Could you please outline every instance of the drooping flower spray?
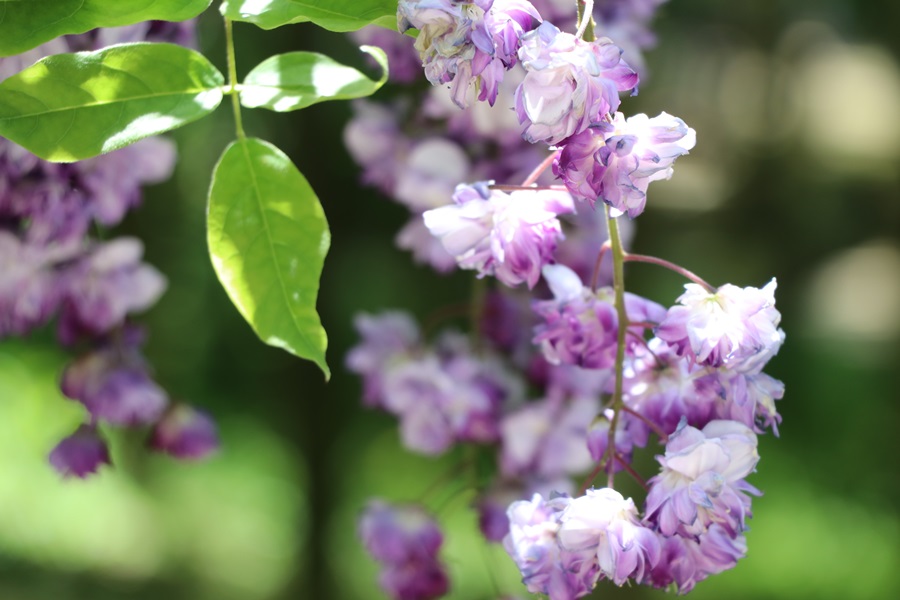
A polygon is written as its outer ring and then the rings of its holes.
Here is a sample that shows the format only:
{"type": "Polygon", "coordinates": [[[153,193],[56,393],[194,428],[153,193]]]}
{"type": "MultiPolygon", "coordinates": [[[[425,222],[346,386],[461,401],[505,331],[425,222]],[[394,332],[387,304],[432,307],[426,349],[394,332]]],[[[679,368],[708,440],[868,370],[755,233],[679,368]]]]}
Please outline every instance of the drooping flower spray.
{"type": "MultiPolygon", "coordinates": [[[[695,147],[696,133],[681,119],[663,112],[655,117],[619,113],[623,93],[636,94],[643,62],[638,49],[653,44],[648,24],[661,0],[580,1],[575,16],[569,2],[510,0],[400,0],[398,26],[420,30],[414,47],[395,37],[388,49],[407,65],[416,53],[433,87],[425,100],[385,106],[361,103],[344,137],[367,182],[410,208],[411,218],[396,243],[442,273],[455,268],[474,271],[479,280],[473,298],[471,336],[447,330],[430,342],[402,312],[360,316],[356,324],[363,340],[348,356],[347,366],[364,378],[365,404],[397,415],[402,443],[413,452],[436,456],[464,443],[496,456],[493,480],[477,489],[479,521],[487,542],[501,542],[521,573],[526,590],[557,600],[585,597],[602,580],[690,591],[701,579],[733,567],[744,554],[752,497],[761,493],[746,480],[758,464],[757,436],[781,422],[774,403],[783,396],[783,384],[762,371],[785,340],[774,298],[775,280],[761,288],[711,285],[692,272],[665,259],[627,252],[633,220],[647,209],[650,183],[673,177],[675,161],[695,147]],[[689,282],[671,309],[626,291],[624,272],[627,262],[653,263],[683,275],[689,282]],[[660,473],[645,476],[632,464],[634,452],[658,443],[660,473]],[[632,476],[647,492],[643,507],[615,489],[617,474],[632,476]]],[[[442,537],[432,534],[428,545],[396,516],[414,509],[375,503],[365,512],[360,533],[373,556],[387,567],[381,585],[392,598],[422,600],[442,596],[452,584],[436,556],[442,537]],[[399,558],[389,560],[373,539],[373,523],[382,521],[399,558]],[[390,574],[405,564],[402,584],[390,574]]],[[[415,522],[435,526],[415,508],[415,522]]]]}

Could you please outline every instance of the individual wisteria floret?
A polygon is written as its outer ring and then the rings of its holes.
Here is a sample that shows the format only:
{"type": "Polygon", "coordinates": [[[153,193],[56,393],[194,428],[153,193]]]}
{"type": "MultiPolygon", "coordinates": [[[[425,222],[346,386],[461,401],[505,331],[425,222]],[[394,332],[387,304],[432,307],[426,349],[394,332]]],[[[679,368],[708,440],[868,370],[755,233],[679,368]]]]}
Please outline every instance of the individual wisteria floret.
{"type": "Polygon", "coordinates": [[[129,426],[151,424],[158,420],[168,404],[168,396],[153,380],[148,371],[148,367],[139,350],[144,337],[140,330],[128,327],[119,332],[99,348],[84,355],[66,367],[62,377],[61,388],[66,396],[83,404],[94,420],[102,420],[116,425],[129,426]]]}
{"type": "Polygon", "coordinates": [[[383,567],[379,580],[383,590],[396,600],[427,600],[445,595],[449,588],[449,581],[446,571],[437,556],[443,541],[443,535],[433,519],[416,505],[392,505],[374,499],[366,507],[359,521],[358,534],[367,550],[383,567]]]}
{"type": "Polygon", "coordinates": [[[730,535],[721,525],[713,524],[708,530],[697,538],[676,535],[671,537],[660,536],[661,556],[655,567],[647,574],[642,582],[654,587],[666,589],[674,584],[679,594],[685,594],[691,591],[700,580],[733,568],[739,559],[743,558],[747,551],[746,538],[742,534],[735,536],[730,535]]]}
{"type": "Polygon", "coordinates": [[[745,373],[758,373],[769,359],[776,354],[784,340],[784,332],[778,328],[781,316],[775,305],[776,280],[772,280],[761,289],[752,287],[741,288],[727,283],[712,292],[694,282],[685,285],[685,293],[678,298],[680,305],[672,306],[656,331],[656,335],[676,348],[679,353],[693,363],[722,367],[745,373]]]}
{"type": "Polygon", "coordinates": [[[83,479],[97,472],[101,466],[111,464],[109,453],[106,443],[100,436],[95,426],[89,425],[81,425],[73,434],[63,439],[51,452],[49,456],[49,461],[52,467],[63,477],[75,477],[83,479]]]}
{"type": "Polygon", "coordinates": [[[715,418],[732,418],[725,414],[720,406],[730,404],[727,394],[718,384],[718,379],[710,381],[706,378],[716,376],[710,368],[699,365],[693,365],[676,353],[674,349],[658,338],[652,338],[644,345],[635,345],[626,358],[623,370],[623,400],[626,406],[655,424],[666,434],[673,433],[683,419],[692,426],[701,428],[715,418]]]}
{"type": "Polygon", "coordinates": [[[632,577],[639,581],[658,562],[660,554],[660,544],[656,534],[639,522],[635,505],[631,499],[626,499],[618,492],[609,488],[587,490],[585,495],[574,499],[569,503],[560,517],[560,527],[557,535],[562,549],[575,552],[592,551],[602,574],[619,586],[632,577]]]}
{"type": "Polygon", "coordinates": [[[549,595],[550,600],[572,600],[589,594],[601,576],[600,566],[597,561],[596,547],[577,551],[567,550],[560,545],[558,537],[561,516],[573,500],[567,496],[556,496],[546,500],[539,494],[535,494],[532,499],[513,502],[508,509],[510,531],[503,542],[504,548],[519,568],[523,583],[530,593],[549,595]]]}
{"type": "Polygon", "coordinates": [[[61,296],[61,286],[55,264],[78,255],[81,246],[77,244],[69,244],[48,246],[24,243],[19,237],[10,232],[0,230],[0,339],[10,335],[23,335],[46,323],[58,309],[61,296]]]}
{"type": "Polygon", "coordinates": [[[505,415],[500,424],[502,447],[499,464],[501,473],[506,478],[525,477],[540,477],[548,480],[565,476],[577,475],[590,469],[593,464],[587,446],[587,426],[600,408],[599,397],[581,396],[569,399],[551,398],[529,403],[505,415]]]}
{"type": "Polygon", "coordinates": [[[646,501],[645,522],[655,524],[663,535],[701,536],[712,524],[719,524],[733,538],[746,529],[745,521],[750,515],[750,499],[747,493],[758,495],[759,491],[743,479],[753,471],[759,459],[756,434],[747,426],[734,421],[714,419],[701,430],[684,424],[667,440],[665,456],[656,457],[662,466],[661,473],[649,481],[650,487],[646,501]]]}
{"type": "Polygon", "coordinates": [[[523,33],[532,29],[542,19],[528,0],[474,0],[467,2],[456,0],[400,0],[398,7],[398,28],[402,33],[413,27],[419,30],[415,45],[420,55],[427,79],[434,85],[452,83],[451,95],[455,103],[463,109],[468,105],[468,88],[474,84],[479,101],[495,102],[504,72],[515,65],[519,39],[523,33]]]}
{"type": "Polygon", "coordinates": [[[154,304],[165,290],[166,281],[163,275],[153,267],[141,262],[144,246],[137,238],[120,238],[95,246],[93,250],[67,271],[63,286],[59,336],[64,343],[73,343],[80,335],[99,336],[122,324],[127,315],[145,310],[154,304]]]}
{"type": "Polygon", "coordinates": [[[457,338],[457,350],[430,352],[394,366],[386,373],[384,382],[383,407],[400,418],[400,432],[404,445],[412,450],[426,454],[441,454],[457,442],[492,443],[500,438],[499,425],[503,405],[515,402],[522,394],[522,384],[495,359],[476,357],[465,342],[465,338],[457,338]]]}
{"type": "Polygon", "coordinates": [[[418,326],[408,314],[396,311],[376,315],[362,314],[356,316],[354,320],[355,328],[362,338],[362,342],[350,350],[344,362],[349,370],[363,377],[363,401],[368,406],[378,406],[382,404],[384,393],[384,376],[392,364],[408,360],[418,348],[421,342],[418,326]]]}
{"type": "Polygon", "coordinates": [[[504,192],[489,188],[488,181],[472,185],[459,185],[453,196],[454,204],[425,212],[423,216],[425,224],[434,236],[440,239],[445,248],[457,261],[461,268],[477,270],[479,276],[492,275],[508,286],[514,287],[524,282],[533,289],[540,277],[542,267],[552,261],[555,248],[564,235],[557,215],[573,212],[571,196],[565,192],[546,190],[504,192]]]}
{"type": "Polygon", "coordinates": [[[633,218],[642,213],[645,207],[647,190],[650,182],[670,178],[673,173],[672,165],[677,157],[687,153],[696,143],[695,131],[678,118],[664,113],[651,119],[642,113],[625,119],[623,113],[616,113],[611,122],[602,122],[590,127],[568,139],[553,167],[574,197],[594,202],[600,199],[617,211],[614,216],[624,213],[633,218]]]}
{"type": "Polygon", "coordinates": [[[527,125],[522,135],[531,143],[543,141],[553,146],[599,122],[609,113],[614,112],[619,106],[619,92],[636,89],[639,77],[621,58],[621,49],[606,38],[591,42],[586,42],[568,33],[562,32],[546,20],[541,26],[522,37],[519,58],[526,70],[526,75],[516,92],[516,111],[521,123],[527,125]]]}
{"type": "MultiPolygon", "coordinates": [[[[612,288],[605,288],[594,292],[584,286],[579,276],[570,269],[562,265],[549,265],[543,268],[544,276],[554,296],[553,300],[537,301],[533,304],[534,310],[544,321],[535,328],[534,343],[539,344],[546,359],[552,364],[570,364],[592,369],[610,369],[615,363],[618,328],[618,320],[612,288]]],[[[648,321],[657,322],[662,319],[665,309],[653,302],[632,294],[626,294],[626,313],[631,321],[638,322],[648,321]]],[[[641,336],[643,329],[637,326],[631,328],[637,336],[641,336]]]]}
{"type": "Polygon", "coordinates": [[[199,460],[205,458],[218,451],[220,444],[217,427],[209,415],[189,405],[179,403],[170,406],[153,428],[147,444],[151,449],[168,454],[176,458],[190,460],[199,460]]]}

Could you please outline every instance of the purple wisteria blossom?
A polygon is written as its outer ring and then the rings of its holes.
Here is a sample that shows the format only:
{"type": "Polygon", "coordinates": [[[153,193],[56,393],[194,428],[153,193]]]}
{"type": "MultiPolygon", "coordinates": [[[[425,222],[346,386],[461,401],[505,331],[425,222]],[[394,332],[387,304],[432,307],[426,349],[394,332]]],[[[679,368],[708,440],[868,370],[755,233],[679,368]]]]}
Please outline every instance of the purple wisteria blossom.
{"type": "Polygon", "coordinates": [[[474,85],[478,100],[495,103],[504,72],[516,64],[519,40],[523,33],[534,28],[541,19],[535,8],[526,0],[475,0],[466,3],[452,0],[400,0],[398,7],[398,28],[402,33],[413,27],[419,30],[415,45],[420,54],[427,79],[434,85],[451,83],[451,97],[460,108],[468,106],[468,89],[474,85]]]}
{"type": "Polygon", "coordinates": [[[680,119],[664,113],[651,119],[642,113],[625,119],[623,113],[616,113],[611,122],[597,124],[568,139],[554,166],[554,171],[563,181],[573,196],[590,201],[603,200],[620,214],[625,213],[632,219],[642,213],[646,203],[646,194],[650,182],[670,178],[673,173],[672,165],[677,157],[687,153],[696,144],[696,133],[680,119]]]}
{"type": "Polygon", "coordinates": [[[71,244],[47,246],[23,242],[19,237],[10,232],[0,229],[0,339],[12,335],[23,335],[46,323],[57,310],[61,297],[61,288],[58,275],[54,265],[76,256],[80,250],[79,244],[71,244]]]}
{"type": "Polygon", "coordinates": [[[435,521],[419,507],[411,505],[392,505],[375,500],[369,503],[359,521],[358,534],[367,550],[383,567],[380,579],[381,588],[395,600],[427,600],[445,595],[449,588],[449,582],[446,572],[437,555],[443,542],[443,536],[435,521]]]}
{"type": "Polygon", "coordinates": [[[578,551],[571,551],[561,547],[558,537],[561,515],[572,502],[568,496],[557,496],[545,501],[540,494],[535,494],[532,499],[515,502],[508,509],[510,532],[504,540],[504,548],[514,561],[522,574],[522,580],[529,592],[548,595],[551,600],[573,600],[589,594],[595,586],[601,575],[596,548],[589,548],[578,551]]]}
{"type": "Polygon", "coordinates": [[[204,412],[186,404],[173,404],[155,425],[148,441],[148,446],[154,450],[166,453],[176,458],[191,460],[199,460],[207,457],[218,451],[220,444],[217,427],[211,417],[204,412]]]}
{"type": "Polygon", "coordinates": [[[94,420],[102,420],[116,425],[129,426],[151,424],[158,420],[168,404],[168,396],[150,377],[147,364],[138,350],[143,341],[142,331],[131,328],[125,328],[104,345],[84,355],[66,367],[62,377],[61,388],[65,396],[83,403],[94,420]]]}
{"type": "Polygon", "coordinates": [[[49,461],[52,467],[63,477],[75,477],[83,479],[97,472],[102,465],[111,463],[108,449],[106,443],[100,436],[95,427],[90,425],[82,425],[71,435],[63,439],[51,452],[49,456],[49,461]]]}
{"type": "Polygon", "coordinates": [[[745,373],[758,373],[769,359],[776,354],[784,340],[784,332],[778,328],[781,316],[775,305],[774,293],[777,284],[774,279],[761,289],[750,287],[741,288],[727,283],[712,292],[697,284],[686,284],[684,294],[677,299],[680,305],[672,306],[656,331],[657,336],[675,347],[679,353],[693,363],[722,367],[745,373]]]}
{"type": "Polygon", "coordinates": [[[455,257],[460,267],[478,271],[479,276],[492,275],[508,286],[514,287],[525,281],[530,289],[537,285],[542,267],[552,261],[554,249],[563,236],[557,216],[574,211],[570,195],[564,192],[542,190],[505,192],[489,188],[487,181],[471,185],[459,185],[453,196],[454,204],[425,212],[423,216],[425,224],[434,236],[439,238],[448,252],[455,257]]]}
{"type": "Polygon", "coordinates": [[[721,413],[720,405],[725,404],[724,394],[705,379],[711,375],[711,368],[690,364],[659,338],[652,338],[646,346],[636,345],[626,358],[623,374],[624,380],[624,391],[623,398],[625,405],[655,424],[667,434],[674,432],[683,418],[691,426],[701,428],[714,418],[729,418],[721,413]]]}
{"type": "Polygon", "coordinates": [[[743,480],[754,470],[759,459],[756,434],[748,427],[735,421],[713,420],[701,430],[684,424],[668,438],[665,455],[656,458],[663,467],[660,474],[649,481],[650,489],[647,497],[645,522],[655,524],[663,535],[700,536],[713,524],[719,523],[733,538],[746,529],[745,521],[750,515],[750,499],[747,493],[758,495],[759,491],[743,480]]]}
{"type": "Polygon", "coordinates": [[[656,534],[639,522],[633,500],[624,498],[618,491],[608,488],[586,490],[586,495],[571,500],[560,517],[560,526],[557,536],[561,547],[568,551],[577,552],[590,551],[594,552],[600,571],[619,587],[632,577],[640,581],[648,571],[657,564],[660,554],[660,544],[656,534]]]}
{"type": "Polygon", "coordinates": [[[67,271],[64,281],[62,310],[60,315],[59,336],[64,343],[73,343],[80,335],[99,336],[122,324],[127,315],[145,310],[156,303],[166,287],[166,279],[155,268],[140,261],[143,254],[143,245],[137,238],[119,238],[99,245],[67,271]]]}
{"type": "MultiPolygon", "coordinates": [[[[574,271],[563,265],[549,265],[543,268],[544,277],[554,295],[554,300],[534,302],[533,309],[544,321],[535,328],[534,342],[540,345],[546,359],[552,364],[570,364],[592,369],[609,369],[615,362],[618,328],[618,319],[612,288],[602,288],[595,292],[584,286],[580,278],[574,271]]],[[[625,294],[626,313],[632,322],[657,321],[662,319],[665,309],[653,302],[633,294],[625,294]]],[[[643,331],[640,326],[632,326],[631,330],[640,337],[643,331]]]]}
{"type": "Polygon", "coordinates": [[[667,588],[674,584],[679,594],[685,594],[691,591],[697,583],[710,576],[733,568],[739,559],[746,555],[746,538],[742,535],[732,536],[720,525],[714,524],[697,539],[677,535],[670,537],[660,536],[661,550],[661,557],[658,563],[646,576],[643,582],[657,588],[667,588]]]}
{"type": "Polygon", "coordinates": [[[600,403],[597,397],[582,396],[565,400],[549,399],[530,403],[504,416],[500,426],[502,442],[502,449],[499,463],[502,476],[507,478],[524,477],[535,477],[549,479],[580,474],[589,470],[593,463],[587,447],[587,426],[600,409],[600,403]]]}
{"type": "Polygon", "coordinates": [[[355,317],[354,324],[358,334],[362,337],[362,341],[348,352],[345,361],[347,369],[363,377],[363,401],[368,406],[381,406],[383,395],[384,375],[392,364],[402,362],[410,358],[418,348],[421,342],[418,327],[414,320],[406,313],[395,311],[376,315],[360,314],[355,317]]]}
{"type": "Polygon", "coordinates": [[[526,70],[526,75],[516,92],[516,109],[520,122],[527,125],[523,136],[530,142],[542,141],[554,145],[584,130],[618,108],[620,91],[632,90],[637,86],[638,76],[621,58],[621,49],[605,38],[589,43],[562,32],[549,22],[544,22],[540,27],[522,37],[519,58],[526,70]]]}
{"type": "Polygon", "coordinates": [[[456,442],[492,443],[500,438],[500,416],[504,405],[516,403],[523,394],[522,383],[505,369],[497,359],[490,356],[475,357],[464,337],[445,335],[431,351],[422,351],[419,355],[393,365],[384,375],[382,407],[400,418],[400,432],[404,445],[411,450],[432,455],[441,454],[456,442]]]}

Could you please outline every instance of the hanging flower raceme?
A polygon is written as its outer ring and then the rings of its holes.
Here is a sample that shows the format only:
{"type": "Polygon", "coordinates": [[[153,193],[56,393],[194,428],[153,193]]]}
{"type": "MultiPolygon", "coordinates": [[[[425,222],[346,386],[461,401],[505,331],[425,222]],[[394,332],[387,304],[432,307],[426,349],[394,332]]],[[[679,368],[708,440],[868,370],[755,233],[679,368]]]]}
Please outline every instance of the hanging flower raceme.
{"type": "Polygon", "coordinates": [[[619,106],[619,92],[636,89],[639,77],[621,58],[621,49],[605,38],[592,42],[585,42],[570,34],[561,32],[549,22],[544,22],[541,26],[522,37],[519,58],[526,70],[526,75],[516,92],[516,109],[520,122],[527,125],[523,134],[530,143],[542,141],[553,146],[599,122],[609,113],[614,112],[619,106]]]}
{"type": "Polygon", "coordinates": [[[774,293],[777,285],[774,279],[761,289],[750,287],[741,288],[727,283],[712,292],[697,284],[686,284],[684,294],[677,299],[681,305],[672,307],[657,329],[657,336],[670,344],[691,362],[747,373],[758,373],[769,359],[776,354],[784,340],[784,332],[778,328],[781,316],[775,305],[774,293]]]}
{"type": "Polygon", "coordinates": [[[421,508],[412,505],[394,506],[376,500],[369,503],[359,521],[358,534],[367,550],[383,567],[379,580],[383,590],[396,600],[427,600],[445,595],[449,588],[449,582],[446,572],[437,555],[443,542],[443,536],[436,523],[421,508]]]}
{"type": "Polygon", "coordinates": [[[349,370],[363,377],[363,401],[368,406],[379,406],[383,404],[384,390],[384,376],[392,364],[406,362],[421,344],[418,326],[408,314],[397,311],[377,315],[359,314],[354,320],[355,328],[362,338],[361,343],[350,350],[345,359],[345,364],[349,370]]]}
{"type": "Polygon", "coordinates": [[[427,79],[434,85],[452,82],[451,97],[460,108],[468,107],[468,88],[474,84],[478,100],[494,104],[505,71],[515,65],[520,36],[533,28],[542,20],[536,9],[526,0],[474,0],[467,2],[456,0],[400,0],[398,7],[398,29],[402,32],[414,27],[419,30],[415,45],[420,54],[427,79]]]}
{"type": "Polygon", "coordinates": [[[508,193],[490,188],[487,181],[472,185],[459,185],[453,196],[454,204],[425,212],[423,216],[426,227],[440,240],[447,251],[455,257],[460,267],[478,271],[479,276],[492,275],[512,288],[524,282],[532,289],[539,280],[542,267],[552,261],[554,251],[563,234],[557,215],[573,212],[572,200],[568,193],[548,190],[525,190],[508,193]]]}
{"type": "Polygon", "coordinates": [[[612,121],[595,124],[567,140],[554,166],[554,171],[564,182],[568,190],[577,198],[588,200],[592,203],[600,199],[618,212],[614,215],[625,213],[632,219],[642,213],[646,203],[646,194],[650,182],[670,178],[673,173],[672,165],[677,157],[686,154],[696,144],[696,133],[680,119],[664,113],[651,119],[641,113],[626,119],[622,113],[616,113],[612,121]]]}

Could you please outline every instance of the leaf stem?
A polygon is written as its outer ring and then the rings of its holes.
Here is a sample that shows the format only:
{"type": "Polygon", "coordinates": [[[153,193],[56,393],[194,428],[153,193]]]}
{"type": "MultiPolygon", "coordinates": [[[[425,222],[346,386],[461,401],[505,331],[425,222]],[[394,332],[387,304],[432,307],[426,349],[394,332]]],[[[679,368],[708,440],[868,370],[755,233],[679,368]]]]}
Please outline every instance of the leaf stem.
{"type": "Polygon", "coordinates": [[[229,90],[228,95],[231,96],[237,138],[241,140],[247,139],[244,131],[241,112],[240,99],[237,92],[238,86],[237,80],[235,50],[233,34],[233,22],[229,19],[225,17],[225,32],[227,56],[227,63],[229,83],[228,82],[229,90]]]}

